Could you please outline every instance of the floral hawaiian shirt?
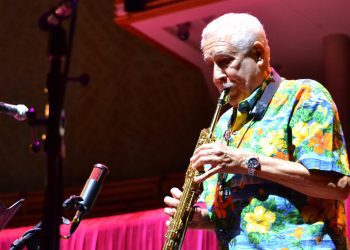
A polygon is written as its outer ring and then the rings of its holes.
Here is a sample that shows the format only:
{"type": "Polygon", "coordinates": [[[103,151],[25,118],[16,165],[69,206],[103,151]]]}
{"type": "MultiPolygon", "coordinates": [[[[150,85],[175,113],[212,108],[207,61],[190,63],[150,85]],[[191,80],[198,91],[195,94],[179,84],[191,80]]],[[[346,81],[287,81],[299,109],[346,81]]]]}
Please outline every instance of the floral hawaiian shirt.
{"type": "MultiPolygon", "coordinates": [[[[251,176],[230,174],[226,175],[220,175],[216,174],[204,182],[204,190],[201,198],[205,201],[209,211],[210,218],[216,226],[216,231],[221,249],[346,249],[346,221],[344,203],[335,201],[319,199],[310,197],[281,185],[251,176]]],[[[336,107],[330,95],[322,85],[312,80],[287,80],[282,78],[280,85],[261,120],[254,120],[249,114],[265,88],[266,83],[262,84],[250,97],[240,103],[237,111],[230,109],[222,115],[215,129],[216,140],[225,140],[228,145],[248,150],[253,153],[302,163],[308,170],[332,171],[345,175],[349,175],[349,167],[343,134],[336,107]]]]}

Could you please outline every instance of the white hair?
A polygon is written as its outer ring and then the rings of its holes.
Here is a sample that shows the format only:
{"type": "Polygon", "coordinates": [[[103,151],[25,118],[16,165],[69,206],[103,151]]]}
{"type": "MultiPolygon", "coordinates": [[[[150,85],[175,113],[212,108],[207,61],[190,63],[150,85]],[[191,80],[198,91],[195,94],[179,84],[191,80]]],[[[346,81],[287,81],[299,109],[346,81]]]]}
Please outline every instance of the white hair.
{"type": "Polygon", "coordinates": [[[249,14],[243,13],[229,13],[221,16],[215,19],[208,24],[204,29],[202,33],[201,46],[202,51],[204,46],[207,38],[213,38],[220,40],[225,40],[225,37],[229,36],[232,37],[232,45],[241,51],[246,51],[250,49],[253,45],[255,41],[260,41],[269,50],[268,42],[267,40],[265,31],[260,21],[255,17],[249,14]]]}

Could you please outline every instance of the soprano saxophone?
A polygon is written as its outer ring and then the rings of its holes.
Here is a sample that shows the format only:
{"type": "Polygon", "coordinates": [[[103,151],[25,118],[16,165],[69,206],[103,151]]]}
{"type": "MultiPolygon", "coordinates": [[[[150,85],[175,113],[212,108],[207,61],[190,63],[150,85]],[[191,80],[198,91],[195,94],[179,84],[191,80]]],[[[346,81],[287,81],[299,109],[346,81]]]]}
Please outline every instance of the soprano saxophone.
{"type": "MultiPolygon", "coordinates": [[[[185,181],[183,187],[183,193],[180,199],[179,204],[174,215],[170,221],[165,237],[166,239],[164,244],[162,250],[177,250],[181,249],[181,248],[186,231],[191,220],[194,212],[194,205],[202,191],[202,185],[194,182],[194,178],[200,174],[198,171],[191,167],[191,163],[187,169],[185,177],[185,181]]],[[[220,94],[213,119],[209,128],[202,129],[198,140],[195,149],[204,144],[209,143],[214,141],[213,134],[215,126],[218,120],[221,109],[225,102],[226,97],[230,89],[226,89],[220,94]]]]}

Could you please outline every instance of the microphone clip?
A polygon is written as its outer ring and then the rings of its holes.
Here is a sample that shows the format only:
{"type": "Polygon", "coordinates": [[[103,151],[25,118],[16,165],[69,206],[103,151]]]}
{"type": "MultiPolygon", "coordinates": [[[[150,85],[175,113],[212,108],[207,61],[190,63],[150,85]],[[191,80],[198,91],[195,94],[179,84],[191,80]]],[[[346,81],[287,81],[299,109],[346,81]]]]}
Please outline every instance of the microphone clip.
{"type": "Polygon", "coordinates": [[[71,16],[76,4],[75,1],[71,0],[61,0],[56,6],[51,8],[50,10],[46,12],[40,17],[38,22],[40,27],[43,31],[47,31],[53,28],[60,26],[60,25],[64,20],[69,18],[71,16]]]}
{"type": "Polygon", "coordinates": [[[72,209],[77,210],[73,219],[66,224],[71,224],[70,228],[69,233],[68,235],[61,235],[61,238],[65,239],[69,239],[75,231],[79,225],[83,215],[84,215],[87,210],[85,206],[82,203],[83,199],[81,196],[71,195],[69,198],[64,201],[62,205],[63,209],[72,209]]]}
{"type": "Polygon", "coordinates": [[[78,210],[83,209],[83,207],[81,203],[79,202],[83,201],[83,198],[79,196],[73,195],[72,194],[69,198],[64,201],[62,206],[63,206],[64,209],[68,209],[75,208],[73,209],[78,210]]]}

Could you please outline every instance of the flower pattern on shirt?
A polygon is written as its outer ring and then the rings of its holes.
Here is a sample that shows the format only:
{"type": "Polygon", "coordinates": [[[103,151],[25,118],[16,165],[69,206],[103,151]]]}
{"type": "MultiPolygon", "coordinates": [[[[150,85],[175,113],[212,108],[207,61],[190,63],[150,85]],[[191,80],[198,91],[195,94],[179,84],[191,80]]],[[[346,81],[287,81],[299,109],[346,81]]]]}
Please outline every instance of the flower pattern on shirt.
{"type": "Polygon", "coordinates": [[[271,224],[275,222],[276,218],[275,214],[271,211],[267,211],[265,207],[261,206],[258,206],[254,208],[254,212],[250,212],[245,214],[244,219],[247,222],[246,229],[248,233],[253,232],[266,233],[270,230],[271,224]]]}

